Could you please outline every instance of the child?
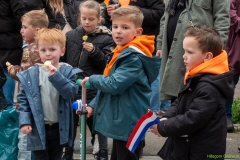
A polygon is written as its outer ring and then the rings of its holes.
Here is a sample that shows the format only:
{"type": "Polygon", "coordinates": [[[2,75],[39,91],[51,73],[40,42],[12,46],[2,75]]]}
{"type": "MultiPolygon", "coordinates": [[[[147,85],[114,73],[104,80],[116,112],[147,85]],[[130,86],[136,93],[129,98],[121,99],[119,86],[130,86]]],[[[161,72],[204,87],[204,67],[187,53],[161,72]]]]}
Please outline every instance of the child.
{"type": "MultiPolygon", "coordinates": [[[[106,65],[106,59],[110,56],[112,51],[116,46],[112,38],[111,31],[105,27],[100,25],[101,21],[100,6],[98,2],[90,0],[88,0],[81,3],[79,7],[81,25],[75,29],[67,33],[67,39],[66,52],[65,56],[63,60],[74,67],[77,67],[83,70],[83,72],[77,75],[82,79],[85,77],[91,76],[93,74],[103,74],[104,69],[106,65]],[[83,37],[87,35],[87,39],[83,41],[83,37]]],[[[97,154],[100,146],[100,151],[98,155],[99,158],[107,158],[107,138],[100,135],[98,135],[98,139],[100,144],[96,146],[97,139],[94,141],[95,134],[92,130],[92,116],[86,120],[92,134],[94,143],[93,150],[93,154],[97,154]]],[[[98,90],[94,89],[95,90],[87,90],[87,103],[89,103],[95,96],[98,90]]],[[[64,157],[72,157],[73,153],[73,146],[68,146],[65,148],[68,153],[65,153],[64,157]]],[[[79,121],[79,116],[75,114],[75,136],[76,132],[77,125],[79,121]]],[[[81,99],[81,88],[80,86],[78,94],[73,100],[81,99]]]]}
{"type": "Polygon", "coordinates": [[[22,133],[27,134],[27,149],[35,152],[34,153],[35,159],[61,159],[63,148],[62,144],[68,143],[71,146],[73,142],[73,121],[71,105],[71,98],[77,94],[78,86],[75,84],[76,76],[75,74],[81,71],[77,68],[73,69],[69,64],[59,63],[60,56],[63,56],[65,51],[65,43],[66,39],[64,34],[62,31],[55,29],[49,29],[45,28],[38,31],[35,38],[36,45],[40,55],[41,62],[51,61],[51,64],[48,66],[38,63],[32,67],[25,71],[18,73],[17,76],[20,82],[20,90],[18,95],[19,111],[19,125],[22,133]]]}
{"type": "Polygon", "coordinates": [[[92,115],[94,110],[94,129],[104,135],[113,139],[113,146],[111,156],[111,160],[132,160],[139,159],[140,153],[142,147],[141,142],[134,153],[131,153],[126,147],[127,142],[130,135],[139,118],[146,113],[150,105],[151,87],[150,85],[157,76],[158,75],[160,58],[152,58],[152,53],[154,49],[154,36],[141,36],[142,30],[141,26],[143,19],[143,15],[137,7],[133,6],[125,6],[117,9],[112,12],[112,35],[117,46],[113,51],[113,55],[111,60],[106,67],[104,71],[104,75],[94,75],[84,78],[82,82],[82,86],[87,81],[89,81],[91,87],[99,90],[96,96],[89,104],[87,108],[88,112],[88,116],[92,115]]]}
{"type": "Polygon", "coordinates": [[[33,10],[29,12],[28,12],[23,15],[21,19],[22,23],[22,27],[20,32],[22,36],[25,43],[22,47],[23,49],[23,53],[20,66],[18,65],[10,65],[8,66],[8,70],[9,74],[13,79],[18,81],[18,79],[16,75],[19,72],[26,70],[30,67],[32,66],[36,63],[41,63],[40,57],[39,56],[38,51],[34,42],[35,33],[40,29],[48,26],[49,20],[48,22],[48,18],[44,10],[33,10]]]}
{"type": "MultiPolygon", "coordinates": [[[[21,19],[22,23],[21,33],[24,41],[25,41],[25,43],[22,48],[23,48],[23,54],[20,65],[12,65],[8,66],[8,71],[10,76],[15,80],[19,81],[16,75],[19,72],[26,70],[30,67],[34,65],[36,63],[41,63],[40,58],[34,42],[35,33],[40,29],[48,26],[48,18],[44,10],[34,10],[24,14],[21,19]]],[[[23,159],[27,160],[27,159],[31,160],[31,152],[26,150],[27,142],[27,138],[26,134],[22,134],[20,130],[18,135],[19,139],[18,148],[19,148],[18,155],[18,159],[23,159]]],[[[18,104],[16,104],[16,108],[18,108],[18,104]]],[[[19,90],[19,88],[16,89],[19,90]]]]}
{"type": "Polygon", "coordinates": [[[183,85],[178,95],[177,99],[166,112],[160,122],[152,127],[154,133],[160,136],[169,137],[159,153],[160,158],[167,159],[185,160],[187,159],[192,160],[201,159],[199,160],[210,159],[214,155],[223,160],[226,149],[226,136],[227,132],[226,127],[225,100],[233,95],[234,91],[234,85],[232,79],[233,75],[233,71],[229,71],[227,51],[222,50],[223,46],[222,40],[218,32],[213,28],[206,26],[194,26],[196,27],[189,28],[184,35],[183,46],[185,52],[183,56],[184,62],[186,69],[185,75],[183,75],[183,85]]]}

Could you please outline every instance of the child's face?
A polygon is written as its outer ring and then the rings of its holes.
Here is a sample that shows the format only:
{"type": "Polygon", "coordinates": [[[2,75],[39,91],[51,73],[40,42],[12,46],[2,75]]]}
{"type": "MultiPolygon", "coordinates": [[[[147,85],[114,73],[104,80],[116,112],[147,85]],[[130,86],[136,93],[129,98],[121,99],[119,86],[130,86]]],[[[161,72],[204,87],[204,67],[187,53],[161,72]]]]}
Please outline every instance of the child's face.
{"type": "Polygon", "coordinates": [[[136,36],[141,35],[142,31],[142,28],[137,28],[133,22],[128,18],[121,16],[123,17],[118,17],[112,20],[112,35],[113,39],[119,48],[120,47],[124,45],[135,38],[136,36]]]}
{"type": "Polygon", "coordinates": [[[28,18],[24,18],[22,21],[22,27],[20,32],[22,36],[22,38],[26,41],[24,42],[30,43],[34,41],[35,32],[37,31],[37,28],[35,28],[31,25],[30,25],[29,21],[31,20],[28,18]]]}
{"type": "Polygon", "coordinates": [[[60,57],[64,55],[65,51],[65,47],[61,48],[60,44],[58,42],[52,43],[50,43],[39,41],[38,46],[39,54],[42,62],[45,63],[45,61],[51,61],[51,64],[57,68],[58,66],[60,57]]]}
{"type": "Polygon", "coordinates": [[[101,21],[101,18],[97,15],[97,11],[93,9],[89,9],[85,7],[81,7],[81,11],[80,20],[83,27],[87,33],[89,33],[93,32],[98,25],[101,21]]]}
{"type": "Polygon", "coordinates": [[[186,67],[186,69],[190,71],[191,70],[202,63],[204,63],[206,61],[207,57],[207,53],[203,53],[199,46],[198,40],[195,39],[195,37],[185,37],[183,41],[183,47],[185,51],[184,56],[183,54],[184,64],[186,67]]]}

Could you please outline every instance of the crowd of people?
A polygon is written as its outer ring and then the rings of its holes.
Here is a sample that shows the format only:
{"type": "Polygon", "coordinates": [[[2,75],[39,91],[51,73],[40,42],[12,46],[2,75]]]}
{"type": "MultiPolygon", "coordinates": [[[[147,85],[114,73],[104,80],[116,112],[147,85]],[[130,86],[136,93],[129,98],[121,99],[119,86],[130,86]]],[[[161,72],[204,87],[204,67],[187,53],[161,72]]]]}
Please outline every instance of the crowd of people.
{"type": "Polygon", "coordinates": [[[113,143],[110,160],[138,160],[147,141],[143,138],[138,145],[133,153],[126,148],[126,144],[133,129],[140,118],[150,109],[160,118],[160,122],[150,127],[151,131],[158,136],[169,137],[157,155],[166,160],[206,159],[208,154],[219,155],[224,155],[226,151],[226,134],[234,130],[232,122],[232,106],[235,86],[238,82],[240,69],[238,44],[240,37],[240,0],[120,0],[11,0],[1,0],[0,5],[0,19],[2,26],[0,30],[0,95],[0,111],[7,110],[14,107],[19,114],[19,125],[18,160],[43,160],[47,159],[66,160],[72,160],[77,128],[80,116],[72,109],[71,104],[76,100],[81,98],[82,87],[88,82],[90,87],[87,91],[87,124],[91,132],[93,149],[93,153],[97,160],[109,160],[107,138],[113,138],[113,143]],[[76,79],[82,79],[81,86],[77,86],[76,79]],[[14,92],[17,93],[17,101],[14,103],[14,92]]]}

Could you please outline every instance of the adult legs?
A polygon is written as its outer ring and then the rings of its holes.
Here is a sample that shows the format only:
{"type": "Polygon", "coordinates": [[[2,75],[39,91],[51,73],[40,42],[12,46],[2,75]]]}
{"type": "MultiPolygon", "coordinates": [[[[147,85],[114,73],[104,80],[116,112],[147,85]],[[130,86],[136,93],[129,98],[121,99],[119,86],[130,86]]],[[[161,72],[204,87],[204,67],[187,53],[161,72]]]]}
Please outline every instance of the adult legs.
{"type": "Polygon", "coordinates": [[[7,101],[7,107],[6,109],[12,108],[14,103],[13,99],[14,97],[15,84],[15,80],[12,79],[9,74],[6,68],[4,68],[4,73],[7,77],[7,80],[4,86],[3,87],[3,92],[7,101]]]}
{"type": "MultiPolygon", "coordinates": [[[[227,124],[227,131],[230,132],[234,130],[234,128],[232,122],[232,107],[233,99],[235,97],[233,97],[230,99],[226,100],[226,108],[227,124]]],[[[237,83],[238,83],[240,74],[234,74],[233,79],[235,87],[237,83]]]]}

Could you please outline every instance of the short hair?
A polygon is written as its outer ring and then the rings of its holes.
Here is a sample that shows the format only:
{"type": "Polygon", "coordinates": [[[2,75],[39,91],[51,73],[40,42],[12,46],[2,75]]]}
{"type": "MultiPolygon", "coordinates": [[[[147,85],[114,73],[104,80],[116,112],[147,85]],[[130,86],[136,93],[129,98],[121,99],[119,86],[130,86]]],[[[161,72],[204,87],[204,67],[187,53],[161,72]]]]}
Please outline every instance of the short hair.
{"type": "Polygon", "coordinates": [[[46,28],[41,28],[43,29],[38,30],[35,37],[35,41],[37,48],[39,45],[39,43],[40,41],[46,43],[54,43],[58,42],[59,43],[61,47],[65,47],[66,40],[66,36],[65,35],[62,31],[55,28],[50,29],[46,28]]]}
{"type": "Polygon", "coordinates": [[[33,27],[37,27],[41,28],[48,27],[49,23],[48,17],[44,10],[34,10],[30,11],[26,13],[21,17],[21,21],[23,21],[25,19],[29,19],[30,26],[31,24],[33,27]]]}
{"type": "Polygon", "coordinates": [[[111,19],[112,21],[117,18],[120,17],[125,17],[129,18],[129,20],[133,22],[136,28],[137,27],[142,27],[142,25],[144,17],[141,11],[135,6],[130,6],[131,5],[127,6],[123,6],[113,11],[111,15],[111,19]]]}
{"type": "Polygon", "coordinates": [[[100,4],[94,0],[86,0],[82,2],[81,2],[79,6],[79,13],[81,16],[81,9],[82,7],[86,7],[86,8],[95,10],[97,13],[97,17],[100,17],[101,15],[101,11],[100,4]]]}
{"type": "Polygon", "coordinates": [[[214,57],[220,54],[223,48],[223,41],[220,35],[217,30],[212,27],[205,25],[201,25],[203,26],[198,26],[190,27],[186,32],[184,35],[186,37],[195,37],[199,44],[199,48],[201,49],[203,53],[208,52],[212,52],[214,57]]]}

